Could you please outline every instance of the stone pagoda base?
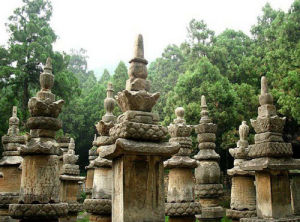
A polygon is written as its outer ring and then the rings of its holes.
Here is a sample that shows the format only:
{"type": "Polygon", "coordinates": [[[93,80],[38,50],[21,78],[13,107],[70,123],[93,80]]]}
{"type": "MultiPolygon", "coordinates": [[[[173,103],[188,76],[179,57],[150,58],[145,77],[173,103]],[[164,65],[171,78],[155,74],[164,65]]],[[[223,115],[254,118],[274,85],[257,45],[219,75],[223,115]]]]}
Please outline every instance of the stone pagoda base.
{"type": "Polygon", "coordinates": [[[201,215],[196,215],[196,217],[199,221],[200,222],[220,222],[221,218],[225,216],[225,212],[223,208],[219,206],[217,207],[202,207],[201,212],[202,210],[201,215]]]}
{"type": "Polygon", "coordinates": [[[185,202],[183,203],[166,203],[165,206],[165,214],[169,216],[169,221],[172,222],[193,222],[195,221],[195,217],[194,215],[201,213],[201,207],[200,203],[196,202],[185,202]]]}
{"type": "Polygon", "coordinates": [[[39,221],[58,221],[58,218],[64,216],[68,213],[68,204],[66,203],[54,203],[52,204],[10,204],[9,206],[9,210],[10,214],[13,218],[20,219],[20,222],[39,221]]]}
{"type": "Polygon", "coordinates": [[[242,222],[300,222],[300,217],[291,217],[289,218],[273,219],[269,219],[253,218],[243,218],[239,221],[242,222]]]}
{"type": "Polygon", "coordinates": [[[241,218],[248,218],[255,217],[256,215],[256,211],[254,210],[249,211],[249,210],[242,211],[240,210],[227,209],[226,212],[226,216],[231,219],[232,219],[233,222],[237,222],[240,221],[241,218]]]}
{"type": "Polygon", "coordinates": [[[112,209],[111,200],[109,199],[86,199],[84,202],[84,209],[88,212],[90,213],[89,220],[89,221],[98,222],[111,222],[111,215],[112,209]]]}

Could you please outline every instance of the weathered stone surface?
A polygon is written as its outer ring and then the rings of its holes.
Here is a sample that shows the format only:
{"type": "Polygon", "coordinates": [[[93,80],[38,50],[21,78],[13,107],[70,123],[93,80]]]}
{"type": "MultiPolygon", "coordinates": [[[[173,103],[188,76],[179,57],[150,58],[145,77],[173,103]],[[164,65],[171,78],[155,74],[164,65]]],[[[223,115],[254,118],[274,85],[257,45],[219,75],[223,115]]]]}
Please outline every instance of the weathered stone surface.
{"type": "Polygon", "coordinates": [[[268,218],[262,218],[264,219],[252,217],[250,218],[241,218],[240,221],[243,222],[299,222],[300,220],[300,218],[298,217],[292,217],[276,219],[268,218]]]}
{"type": "Polygon", "coordinates": [[[272,142],[284,142],[282,136],[282,134],[281,133],[265,132],[266,133],[255,134],[255,141],[256,145],[257,143],[272,142]]]}
{"type": "MultiPolygon", "coordinates": [[[[19,193],[21,180],[21,175],[22,171],[19,169],[19,165],[2,165],[4,166],[0,166],[0,172],[2,173],[2,177],[0,177],[0,195],[2,195],[4,193],[4,195],[6,195],[5,193],[19,193]]],[[[1,201],[0,203],[1,205],[1,201]]]]}
{"type": "Polygon", "coordinates": [[[117,158],[117,157],[125,154],[130,155],[159,155],[165,158],[167,158],[179,151],[179,144],[177,143],[169,143],[165,142],[161,143],[145,142],[138,142],[133,140],[129,140],[120,138],[121,139],[117,139],[115,144],[113,145],[107,146],[103,146],[98,156],[109,159],[117,158]]]}
{"type": "Polygon", "coordinates": [[[192,139],[188,137],[173,137],[169,139],[169,142],[175,142],[180,144],[181,149],[184,148],[189,148],[189,150],[192,146],[192,139]]]}
{"type": "Polygon", "coordinates": [[[219,183],[220,179],[220,168],[218,163],[213,161],[200,161],[199,163],[198,161],[198,166],[195,170],[195,176],[197,185],[198,184],[215,184],[219,183]]]}
{"type": "Polygon", "coordinates": [[[215,221],[220,221],[220,220],[224,215],[224,209],[221,207],[202,207],[201,211],[201,215],[196,215],[196,218],[200,221],[205,221],[209,219],[219,219],[215,221]]]}
{"type": "Polygon", "coordinates": [[[17,192],[2,192],[2,191],[1,189],[0,198],[0,203],[1,205],[5,205],[9,206],[8,205],[13,203],[17,203],[19,195],[19,193],[17,192]]]}
{"type": "Polygon", "coordinates": [[[173,157],[169,159],[164,162],[164,167],[168,169],[177,168],[188,168],[193,169],[197,167],[197,165],[198,165],[196,160],[189,158],[191,157],[185,156],[173,156],[173,157]]]}
{"type": "Polygon", "coordinates": [[[160,141],[166,138],[168,132],[166,127],[159,125],[146,124],[133,122],[126,121],[115,125],[110,131],[110,136],[114,138],[115,138],[136,139],[146,141],[160,141]]]}
{"type": "Polygon", "coordinates": [[[20,192],[20,197],[19,201],[27,204],[36,203],[46,203],[59,202],[59,188],[60,183],[58,175],[59,171],[59,160],[58,156],[54,155],[37,155],[33,156],[24,156],[22,166],[22,176],[20,192]]]}
{"type": "Polygon", "coordinates": [[[64,103],[63,99],[55,102],[45,101],[40,100],[36,97],[32,97],[29,101],[28,103],[28,107],[30,110],[31,116],[37,117],[41,116],[57,118],[61,110],[64,103]]]}
{"type": "Polygon", "coordinates": [[[78,181],[86,180],[85,179],[85,177],[78,176],[68,175],[61,175],[58,177],[62,180],[75,181],[79,182],[78,181]]]}
{"type": "Polygon", "coordinates": [[[142,221],[163,222],[165,218],[164,217],[165,210],[164,209],[164,195],[163,180],[164,176],[162,160],[161,156],[139,155],[128,155],[128,154],[113,160],[113,175],[114,175],[112,203],[113,203],[112,221],[142,221]],[[120,178],[124,178],[121,181],[120,178]]]}
{"type": "Polygon", "coordinates": [[[250,146],[249,153],[248,152],[249,157],[253,158],[262,157],[291,157],[293,153],[292,149],[292,145],[290,143],[274,142],[265,142],[263,143],[257,143],[253,145],[250,146]]]}
{"type": "Polygon", "coordinates": [[[193,174],[191,170],[190,169],[178,168],[174,168],[169,171],[168,189],[167,198],[167,202],[170,203],[194,202],[194,185],[193,174]]]}
{"type": "Polygon", "coordinates": [[[151,112],[152,108],[156,103],[160,95],[159,93],[150,93],[144,90],[134,91],[123,90],[123,91],[118,93],[116,99],[122,111],[125,112],[129,110],[134,110],[138,111],[151,112]]]}
{"type": "Polygon", "coordinates": [[[112,211],[112,201],[109,199],[85,199],[84,204],[83,203],[84,208],[87,212],[99,215],[106,215],[104,214],[110,215],[112,211]]]}
{"type": "Polygon", "coordinates": [[[238,219],[245,218],[256,217],[256,212],[255,210],[249,211],[250,210],[239,211],[241,210],[226,209],[226,216],[231,219],[238,219]]]}
{"type": "Polygon", "coordinates": [[[118,117],[118,123],[124,122],[127,121],[140,123],[149,124],[156,124],[159,122],[159,118],[158,114],[149,112],[145,112],[139,111],[129,110],[122,114],[118,117]]]}
{"type": "Polygon", "coordinates": [[[196,184],[195,187],[195,194],[197,198],[210,198],[217,197],[223,194],[223,185],[221,184],[196,184]]]}
{"type": "Polygon", "coordinates": [[[84,208],[82,203],[68,203],[68,213],[71,214],[75,213],[78,214],[76,213],[81,212],[85,209],[84,208]]]}
{"type": "Polygon", "coordinates": [[[29,129],[41,129],[52,130],[56,131],[60,129],[61,129],[62,125],[62,121],[56,118],[50,117],[43,117],[37,116],[39,117],[31,117],[28,119],[26,124],[29,129]]]}
{"type": "Polygon", "coordinates": [[[300,177],[299,170],[295,171],[290,171],[289,174],[291,178],[290,184],[291,190],[291,198],[292,210],[294,215],[300,215],[300,192],[299,188],[300,184],[300,177]]]}
{"type": "Polygon", "coordinates": [[[55,204],[12,204],[9,206],[9,210],[10,214],[13,218],[22,219],[36,219],[43,220],[57,218],[66,215],[68,211],[68,204],[64,203],[59,203],[55,204]]]}
{"type": "Polygon", "coordinates": [[[8,156],[6,157],[11,156],[19,156],[20,152],[18,151],[6,151],[1,154],[4,156],[8,156]]]}
{"type": "Polygon", "coordinates": [[[37,129],[31,129],[30,132],[31,137],[34,138],[42,137],[55,138],[56,132],[55,130],[38,129],[37,129]]]}
{"type": "MultiPolygon", "coordinates": [[[[100,146],[107,145],[111,144],[115,142],[115,139],[113,137],[107,136],[101,136],[97,137],[97,139],[94,145],[98,147],[100,146]]],[[[91,151],[91,155],[94,155],[94,153],[96,153],[97,154],[97,150],[96,148],[96,152],[95,151],[93,151],[89,150],[91,151]]],[[[95,157],[96,156],[98,155],[95,155],[95,157]]]]}
{"type": "Polygon", "coordinates": [[[87,170],[87,174],[85,184],[86,192],[88,197],[86,198],[91,197],[93,186],[94,172],[94,168],[88,168],[87,170]]]}
{"type": "Polygon", "coordinates": [[[282,159],[268,157],[264,157],[262,158],[258,158],[243,162],[241,165],[241,168],[245,170],[255,171],[272,170],[284,170],[299,169],[300,167],[300,161],[299,159],[285,158],[280,158],[282,159]]]}
{"type": "Polygon", "coordinates": [[[20,154],[23,156],[28,155],[61,155],[62,153],[57,142],[56,143],[55,139],[49,138],[45,138],[42,137],[38,138],[32,138],[27,142],[26,146],[21,146],[20,150],[20,154]]]}
{"type": "Polygon", "coordinates": [[[147,80],[140,78],[131,78],[126,81],[126,90],[131,91],[135,91],[144,90],[149,91],[150,89],[151,84],[149,80],[147,80]]]}
{"type": "Polygon", "coordinates": [[[218,161],[220,159],[220,155],[215,152],[215,150],[211,149],[201,149],[198,153],[198,154],[194,156],[194,158],[200,161],[203,160],[214,160],[218,161]]]}
{"type": "Polygon", "coordinates": [[[197,137],[199,143],[206,142],[215,142],[216,139],[216,135],[213,133],[200,133],[202,134],[198,134],[197,137]]]}
{"type": "Polygon", "coordinates": [[[248,210],[252,211],[256,209],[256,198],[255,193],[254,178],[250,176],[249,177],[245,176],[236,176],[232,178],[231,199],[231,203],[230,205],[231,209],[239,210],[241,211],[248,210]]]}
{"type": "Polygon", "coordinates": [[[111,167],[107,168],[103,167],[99,167],[95,169],[94,174],[93,186],[92,197],[94,199],[111,199],[112,189],[112,171],[111,167]]]}
{"type": "Polygon", "coordinates": [[[257,134],[262,133],[269,132],[282,133],[286,119],[285,118],[281,118],[277,116],[272,116],[270,117],[259,117],[255,120],[251,120],[251,124],[257,134]]]}
{"type": "Polygon", "coordinates": [[[208,133],[216,133],[217,129],[217,125],[212,123],[207,123],[209,124],[200,124],[195,126],[195,131],[197,134],[208,133]]]}
{"type": "Polygon", "coordinates": [[[13,136],[6,135],[2,136],[2,143],[5,144],[10,143],[25,144],[25,136],[18,136],[20,135],[13,136]]]}
{"type": "Polygon", "coordinates": [[[112,161],[99,157],[97,157],[94,161],[94,165],[96,168],[100,167],[107,168],[111,168],[112,166],[112,161]]]}
{"type": "Polygon", "coordinates": [[[267,172],[256,172],[256,185],[257,207],[257,214],[258,218],[281,218],[288,217],[292,215],[291,202],[291,197],[288,173],[287,171],[273,171],[267,172]]]}
{"type": "Polygon", "coordinates": [[[184,203],[166,203],[165,208],[165,214],[168,216],[182,216],[193,215],[201,213],[201,207],[200,203],[192,202],[186,202],[184,203]]]}
{"type": "Polygon", "coordinates": [[[214,142],[201,142],[203,143],[199,143],[198,147],[200,150],[203,149],[215,149],[216,147],[216,146],[214,142]]]}

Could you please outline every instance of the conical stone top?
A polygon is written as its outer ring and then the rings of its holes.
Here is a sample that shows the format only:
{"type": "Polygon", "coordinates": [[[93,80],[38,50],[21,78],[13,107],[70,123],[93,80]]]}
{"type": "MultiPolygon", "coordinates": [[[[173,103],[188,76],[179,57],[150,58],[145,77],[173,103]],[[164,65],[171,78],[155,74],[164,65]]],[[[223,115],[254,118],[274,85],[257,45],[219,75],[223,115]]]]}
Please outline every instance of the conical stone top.
{"type": "Polygon", "coordinates": [[[261,79],[261,94],[259,98],[260,107],[258,109],[258,116],[256,120],[251,120],[251,123],[256,133],[255,136],[255,145],[250,146],[249,155],[251,158],[266,157],[288,157],[292,156],[292,148],[290,143],[284,143],[282,136],[283,131],[286,119],[285,117],[283,118],[279,117],[276,112],[276,108],[273,104],[273,99],[272,95],[268,91],[267,79],[264,75],[261,79]]]}
{"type": "Polygon", "coordinates": [[[130,62],[134,61],[135,60],[140,60],[140,62],[143,62],[147,64],[147,62],[144,58],[144,50],[143,37],[140,33],[135,40],[134,49],[134,57],[130,62]]]}
{"type": "Polygon", "coordinates": [[[206,103],[206,99],[204,95],[202,95],[201,98],[201,116],[200,123],[210,123],[211,121],[211,120],[208,115],[209,115],[209,113],[208,108],[206,103]]]}

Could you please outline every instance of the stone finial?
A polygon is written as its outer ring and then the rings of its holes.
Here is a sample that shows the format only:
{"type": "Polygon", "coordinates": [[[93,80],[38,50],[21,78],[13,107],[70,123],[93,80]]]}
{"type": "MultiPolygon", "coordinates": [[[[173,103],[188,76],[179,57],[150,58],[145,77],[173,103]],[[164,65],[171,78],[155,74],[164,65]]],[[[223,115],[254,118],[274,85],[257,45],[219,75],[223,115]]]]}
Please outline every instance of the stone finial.
{"type": "Polygon", "coordinates": [[[46,61],[45,68],[44,66],[44,71],[47,73],[52,73],[52,61],[50,57],[48,57],[46,61]]]}
{"type": "Polygon", "coordinates": [[[136,39],[135,41],[134,50],[134,58],[139,58],[144,59],[144,52],[143,37],[141,34],[139,34],[136,39]]]}
{"type": "Polygon", "coordinates": [[[259,97],[259,101],[261,106],[263,105],[270,104],[268,105],[273,105],[273,97],[268,91],[268,85],[267,78],[264,76],[262,76],[261,81],[261,95],[259,97]]]}
{"type": "Polygon", "coordinates": [[[107,96],[105,100],[104,101],[104,107],[106,111],[106,112],[105,116],[101,119],[104,121],[111,121],[109,117],[114,117],[112,113],[114,109],[115,103],[115,101],[113,97],[113,91],[114,93],[113,87],[111,82],[109,82],[107,88],[107,96]]]}
{"type": "Polygon", "coordinates": [[[239,130],[240,140],[244,141],[248,139],[247,138],[249,133],[249,127],[246,122],[247,121],[242,121],[242,123],[239,128],[239,130]]]}
{"type": "Polygon", "coordinates": [[[211,120],[208,115],[209,113],[206,102],[206,99],[204,95],[202,95],[201,100],[201,116],[200,123],[207,123],[211,122],[211,120]]]}
{"type": "Polygon", "coordinates": [[[71,138],[70,141],[68,148],[68,154],[75,154],[75,143],[73,138],[71,138]]]}
{"type": "Polygon", "coordinates": [[[185,111],[183,107],[177,107],[175,110],[175,114],[177,118],[174,120],[174,123],[181,123],[185,124],[186,122],[184,118],[184,115],[185,111]]]}
{"type": "Polygon", "coordinates": [[[126,90],[133,91],[145,90],[148,91],[150,90],[150,81],[146,80],[146,79],[148,75],[146,64],[148,63],[146,59],[144,59],[144,53],[143,38],[141,34],[139,34],[136,39],[134,47],[134,58],[129,61],[130,65],[128,72],[129,79],[127,80],[126,85],[126,90]]]}
{"type": "Polygon", "coordinates": [[[18,129],[19,122],[19,118],[17,116],[17,106],[13,106],[12,117],[10,117],[9,122],[8,136],[9,135],[17,135],[19,132],[19,127],[18,129]]]}

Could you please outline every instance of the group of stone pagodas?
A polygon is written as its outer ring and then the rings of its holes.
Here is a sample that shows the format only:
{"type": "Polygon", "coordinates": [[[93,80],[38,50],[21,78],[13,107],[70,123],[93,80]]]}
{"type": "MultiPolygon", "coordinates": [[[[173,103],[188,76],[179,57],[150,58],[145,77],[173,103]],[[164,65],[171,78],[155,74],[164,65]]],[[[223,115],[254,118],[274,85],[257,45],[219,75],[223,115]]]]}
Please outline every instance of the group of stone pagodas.
{"type": "MultiPolygon", "coordinates": [[[[159,97],[159,93],[150,93],[150,83],[147,79],[147,61],[144,57],[143,39],[140,34],[135,41],[134,56],[130,61],[129,78],[126,82],[126,89],[118,93],[114,101],[112,84],[108,83],[107,96],[104,102],[105,114],[96,126],[99,136],[95,136],[92,147],[89,152],[90,163],[87,167],[86,189],[87,197],[82,205],[78,203],[79,183],[86,178],[79,176],[78,157],[75,153],[74,139],[66,138],[55,139],[56,132],[63,126],[58,118],[63,104],[63,100],[55,101],[55,95],[51,92],[54,82],[50,58],[47,60],[44,71],[40,76],[41,89],[35,97],[31,98],[28,105],[31,116],[26,122],[31,134],[26,137],[19,134],[17,112],[15,106],[9,122],[8,134],[2,137],[4,148],[3,157],[0,161],[0,221],[8,221],[10,216],[22,222],[33,221],[57,221],[66,222],[76,221],[78,212],[84,209],[89,213],[89,220],[96,222],[137,222],[141,221],[156,222],[165,222],[165,215],[169,216],[169,222],[190,222],[198,220],[200,222],[219,222],[225,215],[225,209],[221,207],[219,201],[223,191],[223,186],[220,182],[220,168],[218,162],[220,157],[215,151],[217,126],[210,119],[205,97],[201,97],[201,118],[199,124],[195,126],[188,125],[184,118],[184,110],[181,106],[175,110],[176,118],[168,128],[159,124],[159,115],[151,112],[159,97]],[[197,135],[199,152],[191,159],[192,140],[191,135],[193,128],[197,135]],[[167,168],[169,173],[166,200],[164,192],[164,172],[167,168]],[[123,113],[116,118],[113,114],[116,100],[123,113]],[[169,134],[171,138],[166,142],[169,134]]],[[[272,96],[268,91],[266,78],[262,76],[260,102],[257,120],[251,120],[255,133],[255,144],[249,146],[248,141],[249,128],[244,120],[239,128],[240,139],[237,143],[237,147],[228,151],[234,158],[234,167],[227,172],[232,178],[230,209],[226,209],[226,215],[234,221],[256,222],[269,221],[300,221],[299,217],[294,215],[300,212],[300,191],[296,190],[300,183],[299,175],[292,171],[300,168],[300,161],[292,158],[292,145],[284,142],[282,136],[285,120],[277,115],[272,96]],[[291,186],[288,175],[292,175],[291,186]]]]}
{"type": "Polygon", "coordinates": [[[40,81],[41,89],[36,96],[30,99],[28,105],[31,116],[27,121],[26,126],[30,129],[30,133],[26,136],[19,135],[17,112],[17,108],[13,106],[13,115],[9,121],[9,129],[7,135],[2,137],[2,141],[4,148],[3,158],[0,161],[0,171],[2,176],[0,179],[0,221],[18,221],[22,222],[31,221],[76,221],[78,211],[82,211],[82,207],[77,201],[79,187],[78,182],[86,179],[79,176],[79,166],[75,164],[78,158],[74,153],[75,145],[72,138],[68,145],[67,141],[61,141],[63,145],[62,149],[55,139],[56,131],[62,127],[62,124],[58,117],[64,102],[63,100],[55,101],[55,95],[51,92],[54,82],[54,77],[50,58],[48,58],[44,70],[40,75],[40,81]]]}

